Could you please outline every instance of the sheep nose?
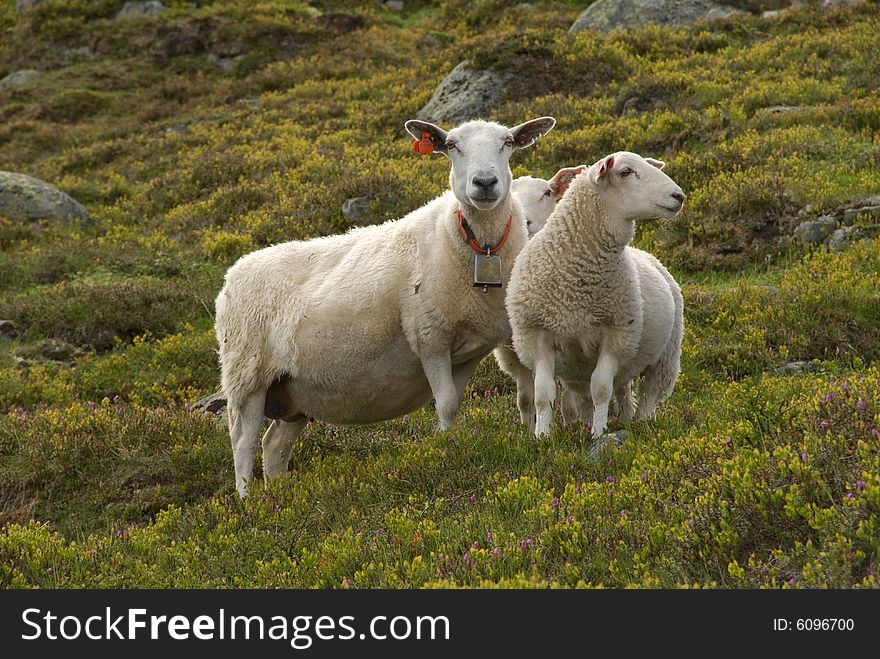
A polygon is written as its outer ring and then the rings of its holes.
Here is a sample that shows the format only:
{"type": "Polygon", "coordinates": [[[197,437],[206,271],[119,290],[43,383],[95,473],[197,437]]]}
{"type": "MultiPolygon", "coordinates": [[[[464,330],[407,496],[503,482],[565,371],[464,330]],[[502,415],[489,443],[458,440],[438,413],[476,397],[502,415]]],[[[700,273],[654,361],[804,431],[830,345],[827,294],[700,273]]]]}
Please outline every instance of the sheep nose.
{"type": "Polygon", "coordinates": [[[680,203],[683,204],[685,200],[685,195],[680,191],[678,191],[673,193],[670,195],[680,203]]]}
{"type": "Polygon", "coordinates": [[[475,176],[471,179],[474,185],[480,188],[488,189],[495,185],[498,181],[498,177],[493,175],[488,176],[475,176]]]}

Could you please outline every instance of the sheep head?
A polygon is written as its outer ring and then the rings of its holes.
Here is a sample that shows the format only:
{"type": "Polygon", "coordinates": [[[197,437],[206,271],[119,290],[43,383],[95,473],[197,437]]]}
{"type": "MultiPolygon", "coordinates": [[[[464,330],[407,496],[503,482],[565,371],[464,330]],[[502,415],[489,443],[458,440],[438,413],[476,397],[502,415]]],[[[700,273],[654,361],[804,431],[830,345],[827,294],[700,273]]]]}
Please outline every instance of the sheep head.
{"type": "Polygon", "coordinates": [[[661,171],[665,164],[661,161],[650,158],[646,158],[634,153],[622,151],[607,156],[593,164],[588,171],[587,178],[591,187],[599,193],[606,207],[621,215],[623,219],[633,221],[657,218],[672,218],[682,209],[685,197],[680,187],[669,177],[661,171]]]}
{"type": "Polygon", "coordinates": [[[478,120],[467,122],[447,132],[433,124],[418,120],[406,121],[406,129],[416,139],[421,141],[426,133],[435,151],[445,155],[451,160],[450,185],[462,207],[484,211],[493,209],[508,197],[512,177],[509,165],[509,159],[514,150],[528,147],[554,127],[556,121],[551,117],[541,117],[510,128],[497,123],[478,120]]]}
{"type": "Polygon", "coordinates": [[[586,165],[560,169],[549,181],[529,176],[523,176],[513,180],[511,190],[521,204],[527,222],[528,234],[532,236],[542,228],[555,207],[556,202],[564,195],[574,177],[587,169],[586,165]]]}

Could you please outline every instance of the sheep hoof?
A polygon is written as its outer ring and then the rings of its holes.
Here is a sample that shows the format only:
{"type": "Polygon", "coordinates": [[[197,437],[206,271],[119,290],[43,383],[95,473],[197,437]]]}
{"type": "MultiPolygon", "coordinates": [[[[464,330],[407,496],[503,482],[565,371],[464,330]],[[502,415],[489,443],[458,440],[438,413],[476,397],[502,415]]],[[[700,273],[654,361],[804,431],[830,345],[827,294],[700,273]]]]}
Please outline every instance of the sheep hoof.
{"type": "Polygon", "coordinates": [[[588,456],[593,462],[597,462],[602,452],[609,447],[618,448],[628,436],[628,431],[624,429],[611,433],[606,433],[595,439],[595,440],[588,450],[588,456]]]}

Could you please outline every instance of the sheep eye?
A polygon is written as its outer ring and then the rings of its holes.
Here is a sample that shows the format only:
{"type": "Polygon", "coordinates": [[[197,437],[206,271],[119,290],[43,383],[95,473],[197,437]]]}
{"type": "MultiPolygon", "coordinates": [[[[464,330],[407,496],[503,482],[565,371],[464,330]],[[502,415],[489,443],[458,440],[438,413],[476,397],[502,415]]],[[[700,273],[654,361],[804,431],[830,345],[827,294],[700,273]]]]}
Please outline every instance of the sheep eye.
{"type": "Polygon", "coordinates": [[[529,226],[533,223],[532,222],[529,218],[529,220],[527,220],[527,226],[529,226]]]}
{"type": "Polygon", "coordinates": [[[448,151],[449,150],[457,149],[457,145],[452,141],[450,140],[445,143],[445,147],[448,151]]]}
{"type": "Polygon", "coordinates": [[[627,177],[633,173],[633,171],[631,168],[627,167],[628,168],[624,168],[620,173],[620,177],[627,177]]]}
{"type": "Polygon", "coordinates": [[[543,193],[542,197],[545,197],[550,196],[551,192],[552,191],[548,189],[543,193]]]}
{"type": "Polygon", "coordinates": [[[511,137],[507,137],[504,142],[504,146],[511,147],[513,147],[515,143],[513,138],[511,137]]]}

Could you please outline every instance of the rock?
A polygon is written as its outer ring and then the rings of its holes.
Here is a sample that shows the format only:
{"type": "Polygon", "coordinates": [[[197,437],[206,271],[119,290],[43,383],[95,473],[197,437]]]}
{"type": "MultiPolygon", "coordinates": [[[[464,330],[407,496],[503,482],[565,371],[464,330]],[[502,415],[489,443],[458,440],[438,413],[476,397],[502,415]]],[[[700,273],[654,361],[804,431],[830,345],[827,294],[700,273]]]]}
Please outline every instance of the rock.
{"type": "Polygon", "coordinates": [[[725,241],[715,246],[714,250],[715,254],[724,255],[734,254],[742,252],[742,247],[732,240],[730,241],[725,241]]]}
{"type": "Polygon", "coordinates": [[[52,361],[67,362],[86,353],[84,350],[64,341],[50,338],[43,343],[39,350],[39,354],[43,357],[52,361]]]}
{"type": "Polygon", "coordinates": [[[621,446],[623,442],[629,435],[628,430],[622,429],[613,433],[607,433],[596,439],[592,444],[588,450],[588,457],[594,462],[598,461],[601,453],[606,449],[610,447],[617,447],[621,446]]]}
{"type": "Polygon", "coordinates": [[[232,57],[219,57],[210,52],[206,57],[208,62],[228,72],[233,71],[235,67],[244,57],[244,55],[239,55],[232,57]]]}
{"type": "Polygon", "coordinates": [[[368,195],[346,199],[342,206],[342,214],[351,224],[355,224],[361,221],[368,213],[372,202],[374,198],[368,195]]]}
{"type": "Polygon", "coordinates": [[[775,106],[771,106],[763,109],[763,112],[770,115],[777,116],[790,113],[796,113],[801,111],[801,108],[798,106],[786,106],[779,105],[775,106]]]}
{"type": "Polygon", "coordinates": [[[317,25],[333,35],[345,34],[364,27],[365,22],[362,16],[342,13],[328,13],[320,15],[316,20],[317,25]]]}
{"type": "Polygon", "coordinates": [[[514,8],[521,11],[527,12],[531,12],[535,10],[534,4],[530,2],[524,2],[516,5],[514,8]]]}
{"type": "Polygon", "coordinates": [[[828,245],[832,251],[839,252],[843,250],[851,242],[862,236],[859,229],[853,226],[844,227],[836,229],[828,240],[828,245]]]}
{"type": "Polygon", "coordinates": [[[700,20],[714,20],[745,13],[739,9],[707,0],[597,0],[581,13],[569,30],[569,34],[573,35],[585,29],[594,29],[604,32],[609,32],[616,29],[639,28],[651,22],[662,26],[679,27],[692,24],[700,20]]]}
{"type": "Polygon", "coordinates": [[[195,29],[188,25],[177,25],[168,29],[161,38],[160,45],[161,52],[166,56],[171,57],[201,53],[205,51],[205,45],[201,37],[195,29]]]}
{"type": "Polygon", "coordinates": [[[421,39],[420,45],[430,49],[434,49],[442,47],[443,43],[439,38],[433,35],[429,34],[421,39]]]}
{"type": "Polygon", "coordinates": [[[837,223],[833,216],[825,215],[815,220],[802,222],[794,231],[794,236],[800,240],[803,244],[820,244],[835,230],[837,223]]]}
{"type": "Polygon", "coordinates": [[[384,4],[385,8],[390,11],[399,13],[403,11],[405,6],[403,0],[387,0],[384,4]]]}
{"type": "Polygon", "coordinates": [[[40,71],[29,69],[16,71],[0,79],[0,92],[29,83],[35,79],[40,75],[40,71]]]}
{"type": "Polygon", "coordinates": [[[21,14],[27,10],[41,3],[42,0],[16,0],[16,10],[17,14],[21,14]]]}
{"type": "Polygon", "coordinates": [[[476,70],[471,68],[469,60],[464,60],[455,67],[440,84],[429,101],[416,114],[417,118],[434,123],[457,124],[468,120],[484,118],[499,105],[504,95],[506,84],[506,75],[490,70],[476,70]]]}
{"type": "Polygon", "coordinates": [[[832,9],[844,6],[854,6],[858,5],[863,4],[865,0],[823,0],[821,5],[823,9],[832,9]]]}
{"type": "Polygon", "coordinates": [[[842,223],[845,226],[851,226],[854,222],[856,217],[861,214],[880,213],[880,205],[874,205],[870,206],[865,206],[857,208],[844,209],[842,223]]]}
{"type": "Polygon", "coordinates": [[[0,320],[0,339],[13,339],[18,337],[18,333],[12,320],[0,320]]]}
{"type": "Polygon", "coordinates": [[[77,220],[87,223],[89,216],[85,208],[70,196],[45,182],[23,174],[0,171],[0,214],[16,221],[34,221],[39,220],[64,221],[77,220]]]}
{"type": "Polygon", "coordinates": [[[167,7],[158,0],[149,0],[147,1],[127,1],[119,11],[116,16],[116,20],[126,20],[146,18],[154,18],[166,11],[167,7]]]}
{"type": "Polygon", "coordinates": [[[216,414],[220,413],[227,406],[227,400],[223,392],[217,392],[217,393],[204,397],[191,406],[194,410],[216,414]]]}
{"type": "Polygon", "coordinates": [[[806,361],[793,361],[785,364],[775,369],[774,373],[784,375],[810,371],[815,370],[815,366],[812,362],[806,361]]]}

